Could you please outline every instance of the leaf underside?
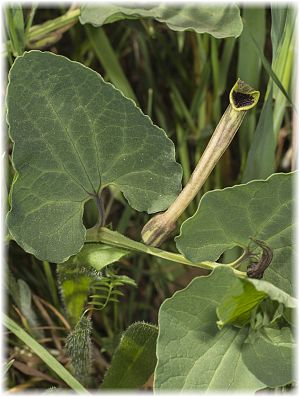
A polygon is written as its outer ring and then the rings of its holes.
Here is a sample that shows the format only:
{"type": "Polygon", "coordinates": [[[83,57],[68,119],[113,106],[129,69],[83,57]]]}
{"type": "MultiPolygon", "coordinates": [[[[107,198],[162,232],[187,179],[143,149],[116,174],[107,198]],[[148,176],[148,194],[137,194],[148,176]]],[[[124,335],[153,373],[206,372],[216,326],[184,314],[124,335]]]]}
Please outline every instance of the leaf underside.
{"type": "Polygon", "coordinates": [[[20,246],[40,259],[55,262],[62,262],[80,250],[85,238],[85,229],[82,223],[82,218],[84,203],[101,192],[106,185],[113,185],[120,189],[132,207],[140,211],[157,212],[166,209],[179,193],[182,172],[180,165],[175,162],[175,152],[173,143],[160,128],[154,126],[150,119],[141,112],[132,101],[126,98],[110,84],[105,82],[97,73],[78,63],[47,52],[31,51],[17,58],[10,72],[7,99],[7,118],[11,138],[14,142],[13,163],[18,175],[14,182],[11,197],[11,210],[8,216],[8,225],[11,234],[20,246]]]}
{"type": "Polygon", "coordinates": [[[245,249],[251,241],[250,237],[263,241],[273,250],[273,260],[264,274],[264,279],[271,282],[289,294],[293,293],[292,251],[293,229],[295,221],[293,217],[293,196],[292,191],[293,173],[285,174],[273,174],[268,180],[254,181],[245,184],[219,190],[211,191],[204,195],[194,216],[183,223],[180,234],[176,239],[176,246],[182,254],[192,261],[199,262],[206,260],[216,261],[223,252],[235,246],[239,246],[245,249]]]}
{"type": "Polygon", "coordinates": [[[198,33],[208,33],[217,38],[231,37],[232,36],[236,37],[241,34],[243,27],[242,21],[238,7],[234,5],[218,5],[218,7],[200,4],[194,5],[182,5],[179,7],[162,4],[140,7],[124,4],[94,5],[86,4],[81,7],[81,12],[80,21],[82,24],[89,23],[95,26],[101,26],[107,23],[111,23],[119,20],[126,19],[152,18],[160,22],[166,23],[169,28],[176,31],[192,30],[198,33]]]}

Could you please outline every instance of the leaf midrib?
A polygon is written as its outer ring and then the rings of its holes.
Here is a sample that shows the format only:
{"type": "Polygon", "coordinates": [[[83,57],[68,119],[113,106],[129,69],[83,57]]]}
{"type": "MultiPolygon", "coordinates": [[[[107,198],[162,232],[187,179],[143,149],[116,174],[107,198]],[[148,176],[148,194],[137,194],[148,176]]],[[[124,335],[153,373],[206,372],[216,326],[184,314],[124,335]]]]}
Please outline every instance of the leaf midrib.
{"type": "MultiPolygon", "coordinates": [[[[93,193],[87,193],[90,195],[97,194],[97,192],[93,185],[89,175],[82,159],[80,154],[77,149],[72,137],[69,132],[67,127],[64,125],[63,121],[57,112],[47,92],[43,96],[47,104],[48,104],[60,125],[61,125],[62,131],[64,131],[68,138],[70,142],[73,149],[73,151],[78,158],[86,175],[88,180],[91,185],[91,186],[93,193]]],[[[37,82],[40,88],[41,92],[43,92],[43,87],[39,79],[36,79],[37,82]]]]}

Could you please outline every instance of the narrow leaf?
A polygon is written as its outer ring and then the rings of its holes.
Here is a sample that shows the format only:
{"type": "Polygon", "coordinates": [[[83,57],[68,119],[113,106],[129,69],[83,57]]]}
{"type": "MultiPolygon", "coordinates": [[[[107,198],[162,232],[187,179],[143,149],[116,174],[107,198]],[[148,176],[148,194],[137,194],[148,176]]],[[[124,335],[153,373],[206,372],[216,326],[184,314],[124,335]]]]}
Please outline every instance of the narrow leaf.
{"type": "Polygon", "coordinates": [[[255,130],[250,149],[248,153],[247,161],[242,178],[242,182],[246,183],[254,179],[262,179],[267,177],[274,173],[275,165],[275,158],[276,142],[273,130],[273,108],[272,89],[263,106],[258,123],[255,130]]]}
{"type": "Polygon", "coordinates": [[[14,359],[13,359],[9,361],[4,363],[2,368],[3,374],[3,375],[7,375],[6,374],[9,370],[13,364],[13,362],[16,360],[14,359]]]}
{"type": "MultiPolygon", "coordinates": [[[[260,82],[262,63],[255,50],[249,36],[250,31],[256,41],[258,46],[263,50],[264,48],[266,33],[266,11],[264,7],[246,7],[243,10],[243,20],[247,23],[248,29],[244,29],[238,41],[239,45],[238,57],[237,76],[238,77],[245,81],[253,87],[258,87],[260,82]]],[[[241,150],[242,160],[242,167],[246,159],[246,155],[252,142],[254,132],[256,123],[256,107],[246,117],[239,130],[239,142],[241,150]]]]}
{"type": "Polygon", "coordinates": [[[278,87],[289,103],[294,107],[293,101],[292,100],[284,87],[268,61],[265,56],[262,50],[253,36],[248,27],[247,24],[244,24],[244,29],[248,31],[249,32],[249,36],[251,40],[259,58],[261,59],[263,66],[267,72],[274,82],[278,87]]]}
{"type": "Polygon", "coordinates": [[[91,26],[86,26],[86,31],[90,42],[95,54],[100,61],[104,68],[108,78],[125,96],[133,100],[138,103],[137,99],[133,91],[131,86],[126,77],[120,64],[118,59],[104,30],[100,28],[96,29],[91,26]]]}
{"type": "Polygon", "coordinates": [[[11,5],[7,4],[5,8],[7,28],[10,39],[11,48],[14,56],[22,55],[25,47],[25,34],[24,19],[23,12],[21,4],[16,3],[11,5]]]}

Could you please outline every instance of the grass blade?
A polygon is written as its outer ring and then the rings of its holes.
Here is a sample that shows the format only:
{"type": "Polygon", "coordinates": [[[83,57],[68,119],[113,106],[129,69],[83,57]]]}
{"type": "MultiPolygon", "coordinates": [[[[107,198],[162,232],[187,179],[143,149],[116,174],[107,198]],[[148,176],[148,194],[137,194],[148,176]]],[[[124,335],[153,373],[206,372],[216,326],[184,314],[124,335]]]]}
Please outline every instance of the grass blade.
{"type": "Polygon", "coordinates": [[[27,333],[15,322],[10,318],[3,313],[2,315],[2,319],[4,326],[8,329],[23,342],[38,356],[67,384],[77,393],[87,393],[87,390],[66,370],[46,349],[41,345],[37,342],[27,333]]]}
{"type": "Polygon", "coordinates": [[[220,70],[221,68],[219,79],[219,88],[218,92],[220,96],[225,92],[226,86],[228,80],[228,76],[229,66],[230,66],[235,45],[237,40],[234,38],[225,38],[224,48],[222,52],[222,56],[220,62],[220,70]]]}
{"type": "Polygon", "coordinates": [[[262,50],[259,46],[256,40],[253,36],[246,23],[244,23],[244,29],[248,31],[249,35],[249,37],[251,40],[255,49],[256,49],[257,55],[259,56],[266,71],[281,91],[282,93],[290,104],[295,108],[292,100],[287,92],[276,74],[269,63],[264,54],[262,50]]]}
{"type": "MultiPolygon", "coordinates": [[[[252,179],[265,178],[274,172],[275,168],[275,153],[279,132],[282,124],[283,118],[286,113],[287,98],[279,87],[274,85],[271,74],[265,98],[265,101],[249,152],[246,165],[243,173],[242,182],[246,182],[252,179]],[[274,98],[275,100],[274,104],[271,103],[274,98]]],[[[291,83],[293,66],[294,49],[295,19],[293,9],[289,8],[286,13],[284,9],[281,9],[282,18],[286,16],[285,22],[282,22],[281,28],[276,27],[272,28],[273,34],[271,37],[276,39],[273,47],[275,54],[272,64],[273,71],[281,81],[280,85],[287,91],[291,83]],[[282,37],[277,36],[281,31],[282,37]],[[275,35],[274,31],[278,32],[275,35]]],[[[278,20],[279,9],[275,21],[272,21],[272,27],[278,20]]]]}
{"type": "Polygon", "coordinates": [[[4,375],[8,372],[10,368],[13,364],[15,360],[16,359],[13,359],[8,362],[5,362],[2,367],[3,375],[4,375]]]}
{"type": "Polygon", "coordinates": [[[274,138],[273,129],[273,119],[272,96],[272,89],[262,109],[262,111],[254,135],[253,141],[249,152],[246,165],[242,179],[242,184],[254,179],[264,179],[271,175],[274,171],[274,166],[276,142],[274,138]]]}
{"type": "Polygon", "coordinates": [[[97,58],[98,58],[106,72],[108,77],[113,84],[127,97],[133,99],[137,103],[138,103],[137,99],[125,75],[117,57],[103,28],[95,28],[90,25],[86,25],[85,28],[91,45],[94,51],[97,58]]]}
{"type": "MultiPolygon", "coordinates": [[[[257,55],[256,50],[253,46],[249,33],[251,32],[262,52],[263,51],[265,42],[265,34],[266,30],[265,21],[265,8],[261,7],[246,7],[243,11],[243,20],[247,23],[248,29],[243,30],[242,34],[239,39],[238,65],[237,70],[237,76],[248,83],[253,87],[258,87],[260,80],[262,63],[260,59],[257,55]]],[[[246,160],[248,152],[252,142],[256,124],[256,115],[257,109],[255,108],[248,114],[240,128],[239,133],[239,141],[241,156],[241,169],[243,170],[246,160]]]]}
{"type": "Polygon", "coordinates": [[[24,20],[22,6],[18,3],[11,6],[7,6],[5,10],[7,27],[8,32],[11,44],[11,49],[14,56],[18,56],[23,54],[25,46],[24,20]]]}

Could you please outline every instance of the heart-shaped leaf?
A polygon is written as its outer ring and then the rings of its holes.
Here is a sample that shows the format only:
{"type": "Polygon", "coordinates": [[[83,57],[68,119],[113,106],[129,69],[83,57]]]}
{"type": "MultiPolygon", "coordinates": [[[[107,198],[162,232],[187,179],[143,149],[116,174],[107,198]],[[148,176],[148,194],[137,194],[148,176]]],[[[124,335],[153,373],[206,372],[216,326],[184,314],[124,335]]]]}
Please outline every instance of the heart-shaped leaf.
{"type": "Polygon", "coordinates": [[[234,5],[224,5],[212,6],[201,4],[193,5],[189,4],[178,6],[163,4],[153,5],[142,7],[138,7],[129,4],[92,5],[88,4],[81,7],[81,13],[80,20],[82,24],[89,23],[98,26],[124,19],[153,18],[160,22],[166,23],[169,28],[176,31],[193,30],[199,33],[209,33],[215,37],[220,38],[233,36],[236,37],[242,33],[243,26],[238,7],[234,5]]]}
{"type": "Polygon", "coordinates": [[[195,214],[182,224],[180,236],[176,238],[176,243],[180,252],[190,260],[194,262],[200,262],[204,260],[216,261],[225,250],[238,246],[246,249],[252,238],[263,241],[271,248],[273,255],[273,260],[265,272],[264,278],[289,294],[293,292],[292,261],[292,235],[294,223],[292,214],[293,202],[292,186],[293,178],[293,173],[285,174],[273,174],[268,180],[248,182],[249,183],[206,193],[202,198],[195,214]]]}
{"type": "Polygon", "coordinates": [[[164,301],[159,312],[159,333],[157,347],[157,353],[158,361],[155,372],[155,389],[161,391],[172,389],[178,391],[215,391],[219,390],[226,391],[242,390],[253,391],[263,388],[264,384],[257,379],[247,368],[241,358],[241,351],[242,345],[248,334],[247,328],[240,329],[228,326],[219,331],[216,324],[217,320],[216,309],[237,278],[231,269],[221,265],[208,276],[195,278],[184,290],[175,293],[171,298],[164,301]]]}
{"type": "Polygon", "coordinates": [[[163,130],[153,125],[150,119],[141,112],[132,101],[126,98],[110,84],[105,82],[97,73],[78,63],[50,53],[37,51],[31,51],[17,58],[10,72],[7,99],[7,118],[11,138],[14,142],[13,163],[17,173],[11,196],[11,210],[8,216],[8,225],[11,234],[20,246],[40,259],[55,262],[63,262],[70,256],[77,253],[83,245],[86,231],[82,223],[83,204],[91,198],[98,199],[102,189],[111,184],[120,189],[133,208],[151,213],[163,210],[174,200],[180,189],[181,167],[176,163],[174,146],[163,130]]]}

